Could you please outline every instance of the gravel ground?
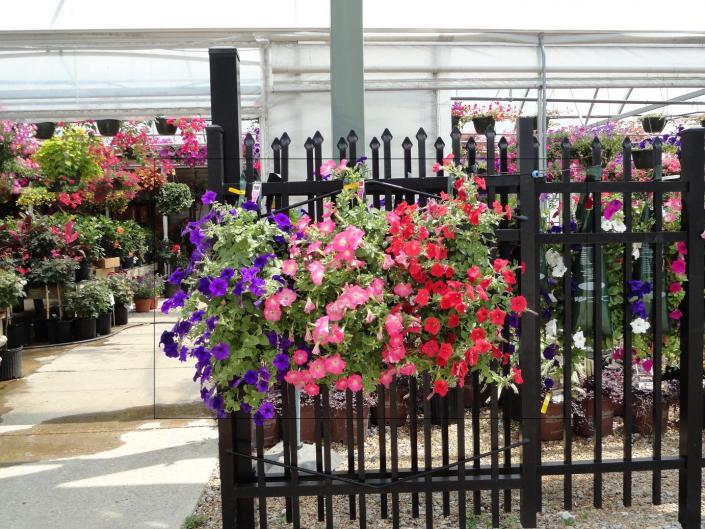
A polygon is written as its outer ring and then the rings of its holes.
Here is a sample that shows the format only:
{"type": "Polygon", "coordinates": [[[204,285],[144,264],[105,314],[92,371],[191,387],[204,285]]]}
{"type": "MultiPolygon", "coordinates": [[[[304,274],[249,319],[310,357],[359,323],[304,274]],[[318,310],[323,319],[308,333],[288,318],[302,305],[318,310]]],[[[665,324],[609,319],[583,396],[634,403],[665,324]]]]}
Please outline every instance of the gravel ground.
{"type": "MultiPolygon", "coordinates": [[[[633,472],[633,494],[632,507],[626,509],[622,503],[622,474],[605,474],[603,478],[603,509],[593,508],[593,475],[573,476],[573,526],[579,529],[673,529],[681,527],[677,522],[677,471],[667,471],[662,473],[662,505],[651,505],[651,490],[652,474],[648,472],[633,472]]],[[[543,477],[543,511],[539,516],[538,527],[548,529],[563,527],[563,479],[559,476],[543,477]]],[[[205,514],[209,520],[206,529],[221,529],[219,477],[216,468],[193,513],[205,514]]],[[[402,528],[425,528],[425,500],[421,494],[418,519],[412,519],[410,495],[402,493],[400,500],[402,528]]],[[[434,526],[441,529],[458,527],[456,494],[451,494],[451,516],[442,516],[442,494],[434,494],[434,526]]],[[[623,432],[621,419],[616,418],[614,435],[603,439],[603,459],[621,458],[623,449],[623,432]]],[[[334,529],[350,529],[359,527],[359,521],[350,521],[348,497],[334,497],[334,529]]],[[[325,523],[317,520],[316,498],[301,498],[301,527],[307,529],[325,528],[325,523]]],[[[368,529],[386,529],[392,527],[391,518],[381,520],[379,495],[367,496],[368,529]]],[[[269,499],[267,503],[268,527],[274,529],[291,527],[285,522],[284,499],[269,499]]],[[[379,444],[376,427],[372,426],[365,447],[366,468],[373,468],[379,463],[379,444]]],[[[678,439],[677,424],[671,423],[662,440],[662,455],[678,455],[678,439]]],[[[591,440],[574,436],[573,460],[592,459],[594,446],[591,440]]],[[[648,457],[652,455],[652,437],[634,434],[633,457],[648,457]]],[[[399,429],[399,446],[400,468],[408,467],[410,450],[408,426],[399,429]]],[[[545,461],[561,461],[563,456],[562,442],[542,444],[542,456],[545,461]]],[[[513,493],[513,514],[502,513],[502,527],[509,529],[518,528],[518,492],[513,493]]],[[[441,427],[432,427],[433,466],[441,465],[441,427]]],[[[469,522],[468,529],[488,527],[487,515],[483,513],[480,518],[469,522]]],[[[455,459],[456,426],[451,425],[448,430],[451,443],[451,462],[455,459]]],[[[489,425],[481,431],[481,451],[489,449],[489,425]]],[[[466,448],[470,454],[472,434],[468,415],[466,422],[466,448]]],[[[482,492],[483,511],[489,513],[490,493],[482,492]]],[[[419,427],[419,450],[422,460],[423,444],[422,429],[419,427]]],[[[342,465],[347,465],[345,446],[339,445],[337,451],[344,455],[342,465]]],[[[512,440],[516,440],[519,434],[517,424],[513,424],[512,440]]],[[[468,493],[468,513],[472,513],[472,493],[468,493]]],[[[513,461],[518,461],[519,452],[511,454],[513,461]]],[[[389,453],[389,432],[387,438],[387,452],[389,453]]],[[[504,444],[500,430],[500,447],[504,444]]],[[[490,419],[485,410],[483,419],[490,419]]]]}

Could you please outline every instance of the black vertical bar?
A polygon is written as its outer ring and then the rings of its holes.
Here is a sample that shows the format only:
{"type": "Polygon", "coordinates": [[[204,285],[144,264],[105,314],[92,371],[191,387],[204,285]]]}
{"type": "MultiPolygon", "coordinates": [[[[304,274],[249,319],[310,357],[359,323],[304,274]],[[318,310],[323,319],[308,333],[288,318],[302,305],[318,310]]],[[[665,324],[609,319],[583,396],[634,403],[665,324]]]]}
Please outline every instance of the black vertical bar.
{"type": "Polygon", "coordinates": [[[263,494],[265,483],[266,482],[264,461],[260,458],[264,458],[264,439],[263,426],[256,426],[256,451],[258,459],[257,464],[257,475],[258,489],[260,492],[258,499],[259,525],[260,529],[267,529],[267,515],[266,498],[263,494]]]}
{"type": "MultiPolygon", "coordinates": [[[[314,166],[315,178],[318,182],[322,180],[321,170],[322,162],[322,144],[324,140],[320,132],[321,131],[316,131],[313,137],[314,151],[314,166]]],[[[323,210],[323,200],[316,200],[316,218],[318,221],[322,220],[323,210]]]]}
{"type": "MultiPolygon", "coordinates": [[[[594,378],[594,429],[595,435],[594,460],[597,464],[602,462],[602,342],[602,287],[603,283],[602,272],[602,244],[595,244],[594,273],[595,291],[595,301],[593,305],[594,317],[594,343],[593,350],[594,378]]],[[[601,230],[601,192],[593,195],[593,230],[598,234],[601,230]]],[[[597,469],[594,475],[594,505],[597,509],[602,507],[602,472],[597,469]]],[[[601,144],[596,136],[592,143],[593,165],[596,171],[601,171],[601,144]]],[[[595,180],[602,180],[601,172],[595,176],[595,180]]]]}
{"type": "MultiPolygon", "coordinates": [[[[471,374],[473,387],[472,392],[473,393],[471,415],[471,420],[473,444],[473,449],[472,453],[475,458],[473,461],[473,469],[476,474],[480,467],[480,462],[479,457],[481,448],[480,441],[480,400],[481,398],[479,373],[476,371],[471,374]]],[[[473,490],[473,511],[476,516],[480,514],[481,510],[481,490],[473,490]]]]}
{"type": "MultiPolygon", "coordinates": [[[[409,137],[405,137],[402,143],[402,147],[404,152],[404,173],[403,177],[408,178],[412,175],[411,152],[413,145],[409,137]]],[[[404,199],[408,204],[412,204],[414,201],[414,193],[406,193],[404,199]]],[[[400,202],[402,198],[401,195],[396,195],[395,199],[395,203],[400,202]]]]}
{"type": "MultiPolygon", "coordinates": [[[[213,189],[221,199],[223,193],[223,187],[227,188],[227,184],[239,182],[240,177],[241,137],[240,133],[241,121],[240,80],[240,61],[237,49],[230,47],[209,48],[211,111],[212,124],[220,126],[223,132],[222,139],[223,180],[218,189],[213,189]]],[[[217,152],[212,154],[209,148],[209,156],[216,156],[217,152]]]]}
{"type": "MultiPolygon", "coordinates": [[[[397,392],[396,376],[390,385],[390,429],[391,433],[390,437],[391,445],[391,477],[392,481],[398,480],[398,436],[397,427],[398,423],[397,392]]],[[[399,494],[396,487],[392,491],[392,525],[393,529],[399,529],[400,520],[399,507],[399,494]]]]}
{"type": "MultiPolygon", "coordinates": [[[[379,149],[381,145],[379,141],[376,137],[373,137],[370,143],[371,155],[372,175],[372,179],[377,180],[380,178],[379,158],[379,149]]],[[[380,209],[380,201],[379,194],[375,193],[373,196],[373,207],[380,209]]]]}
{"type": "Polygon", "coordinates": [[[508,174],[508,142],[506,137],[502,136],[498,142],[499,158],[499,162],[500,168],[499,170],[500,174],[508,174]]]}
{"type": "MultiPolygon", "coordinates": [[[[304,143],[304,147],[306,151],[306,165],[307,169],[306,180],[312,182],[315,178],[314,159],[313,154],[314,144],[312,138],[308,137],[304,143]]],[[[308,204],[308,215],[312,220],[315,219],[315,204],[312,202],[308,204]]],[[[307,197],[309,200],[315,197],[310,193],[307,197]]]]}
{"type": "Polygon", "coordinates": [[[468,160],[467,173],[477,173],[476,166],[476,144],[475,140],[472,136],[466,144],[466,149],[468,156],[468,160]]]}
{"type": "MultiPolygon", "coordinates": [[[[624,460],[628,462],[632,460],[632,336],[630,323],[632,318],[628,296],[629,288],[629,282],[632,278],[632,242],[627,242],[624,250],[623,291],[625,292],[623,306],[623,329],[624,351],[623,365],[624,385],[623,395],[624,413],[623,419],[624,429],[624,460]]],[[[623,173],[625,182],[631,182],[631,143],[629,138],[625,138],[622,144],[623,150],[623,173]]],[[[623,503],[626,508],[632,505],[632,470],[625,470],[623,474],[623,503]]],[[[624,194],[624,213],[626,232],[630,234],[633,230],[632,194],[628,192],[624,194]]]]}
{"type": "MultiPolygon", "coordinates": [[[[332,473],[331,462],[331,411],[329,399],[329,390],[327,385],[322,385],[320,391],[322,399],[322,412],[324,455],[324,471],[327,475],[332,473]]],[[[325,494],[326,525],[326,529],[333,529],[333,503],[331,494],[325,494]]],[[[331,485],[331,478],[326,478],[326,485],[329,489],[331,485]]]]}
{"type": "MultiPolygon", "coordinates": [[[[285,392],[287,395],[287,401],[289,409],[288,430],[290,458],[290,463],[293,468],[291,471],[291,483],[293,490],[296,490],[299,480],[298,470],[295,469],[298,465],[298,449],[296,427],[296,400],[300,398],[294,387],[287,384],[285,392]]],[[[293,529],[300,529],[300,508],[298,495],[291,498],[291,505],[293,524],[293,529]]]]}
{"type": "MultiPolygon", "coordinates": [[[[365,458],[364,449],[367,425],[364,416],[364,412],[363,393],[360,391],[355,394],[356,403],[357,441],[358,479],[363,483],[365,479],[365,458]]],[[[366,529],[367,524],[366,515],[366,497],[364,493],[360,493],[359,498],[359,525],[360,529],[366,529]]]]}
{"type": "Polygon", "coordinates": [[[239,411],[232,414],[231,419],[219,419],[219,449],[221,488],[223,527],[229,529],[254,529],[255,525],[254,499],[252,497],[233,499],[235,484],[245,484],[255,482],[255,477],[250,460],[245,458],[232,455],[229,451],[233,451],[246,454],[252,454],[252,431],[250,415],[239,411]]]}
{"type": "Polygon", "coordinates": [[[338,141],[337,143],[338,153],[339,151],[338,161],[341,162],[342,160],[347,158],[347,141],[341,136],[338,141]]]}
{"type": "MultiPolygon", "coordinates": [[[[418,472],[418,425],[415,411],[416,407],[417,391],[417,379],[414,377],[410,377],[409,382],[408,406],[410,426],[409,424],[410,437],[411,467],[411,472],[418,472]]],[[[419,518],[419,497],[418,493],[412,493],[412,518],[419,518]]]]}
{"type": "MultiPolygon", "coordinates": [[[[273,173],[278,174],[281,182],[281,143],[279,138],[275,138],[271,144],[273,164],[273,173]]],[[[272,196],[267,197],[267,212],[282,206],[282,196],[272,196]]],[[[270,174],[268,181],[275,181],[270,174]]]]}
{"type": "Polygon", "coordinates": [[[499,442],[498,438],[499,430],[499,412],[497,390],[497,386],[493,383],[490,388],[491,393],[490,400],[491,404],[490,423],[490,440],[491,444],[490,449],[492,453],[490,460],[491,466],[491,479],[492,483],[491,498],[491,509],[492,525],[494,528],[499,527],[499,511],[500,507],[499,492],[497,488],[499,484],[499,456],[497,451],[499,447],[499,442]]]}
{"type": "MultiPolygon", "coordinates": [[[[348,471],[352,476],[355,470],[354,443],[355,444],[353,426],[353,395],[352,391],[348,389],[346,392],[346,415],[347,443],[348,465],[348,471]]],[[[355,495],[351,494],[349,497],[349,511],[350,519],[353,520],[356,518],[356,506],[355,495]]]]}
{"type": "Polygon", "coordinates": [[[681,177],[688,182],[688,189],[683,198],[682,225],[687,234],[687,246],[688,250],[686,295],[682,304],[684,316],[681,321],[681,340],[680,433],[680,454],[685,466],[679,470],[679,521],[684,529],[698,529],[701,522],[701,504],[702,432],[703,420],[702,405],[703,399],[702,376],[703,352],[703,322],[705,318],[703,303],[703,271],[705,264],[703,242],[700,237],[704,230],[704,204],[705,128],[694,128],[682,132],[681,177]]]}
{"type": "MultiPolygon", "coordinates": [[[[564,461],[566,465],[572,464],[572,372],[573,368],[572,359],[572,315],[573,299],[572,286],[571,245],[566,243],[563,247],[563,261],[566,268],[563,281],[564,295],[563,309],[564,313],[563,351],[564,362],[563,371],[564,400],[563,407],[564,441],[564,461]]],[[[571,195],[568,191],[562,194],[562,225],[564,233],[570,233],[571,213],[571,195]]],[[[570,143],[567,137],[562,140],[562,180],[566,182],[570,181],[570,143]]],[[[564,508],[569,511],[573,509],[572,494],[572,474],[569,470],[564,476],[564,508]]]]}
{"type": "MultiPolygon", "coordinates": [[[[429,397],[431,396],[430,377],[429,373],[424,373],[422,385],[423,410],[424,420],[424,468],[427,472],[432,469],[431,426],[431,407],[429,397]]],[[[427,492],[425,492],[425,511],[426,529],[433,529],[433,501],[431,489],[431,477],[427,474],[425,481],[427,488],[427,492]]],[[[412,402],[412,406],[416,406],[416,402],[412,402]]]]}
{"type": "MultiPolygon", "coordinates": [[[[315,430],[314,435],[316,458],[316,469],[318,473],[323,472],[323,455],[322,444],[323,422],[323,416],[321,406],[321,396],[319,395],[314,397],[314,416],[315,430]]],[[[324,502],[324,497],[319,495],[317,498],[318,516],[318,521],[324,521],[325,517],[324,502]]]]}
{"type": "MultiPolygon", "coordinates": [[[[289,146],[291,142],[290,138],[285,131],[280,138],[281,150],[281,181],[286,183],[289,179],[289,146]]],[[[281,207],[289,207],[289,195],[285,193],[281,198],[281,207]]]]}
{"type": "Polygon", "coordinates": [[[208,166],[208,189],[216,192],[218,196],[218,200],[222,201],[223,191],[223,185],[225,170],[223,148],[223,127],[216,125],[211,125],[206,128],[208,166]]]}
{"type": "MultiPolygon", "coordinates": [[[[427,138],[427,134],[423,128],[419,128],[416,135],[418,152],[418,178],[425,178],[427,173],[425,143],[427,138]]],[[[427,202],[426,197],[419,197],[418,204],[423,207],[427,202]]],[[[417,499],[418,495],[416,495],[417,499]]]]}
{"type": "MultiPolygon", "coordinates": [[[[465,401],[463,388],[458,388],[455,393],[457,398],[455,405],[458,414],[457,423],[457,460],[461,461],[465,459],[465,420],[464,407],[465,401]]],[[[467,529],[466,508],[466,493],[464,488],[465,476],[465,463],[458,464],[458,480],[459,484],[458,495],[458,525],[459,529],[467,529]]]]}
{"type": "Polygon", "coordinates": [[[485,135],[486,137],[486,154],[487,172],[487,176],[496,174],[495,165],[495,141],[496,135],[493,127],[491,126],[487,128],[485,135]]]}
{"type": "MultiPolygon", "coordinates": [[[[540,419],[538,415],[539,397],[539,326],[533,315],[525,314],[520,339],[520,362],[524,383],[522,387],[522,437],[528,441],[522,448],[520,519],[523,527],[530,528],[536,527],[541,481],[538,467],[540,443],[540,419]]],[[[521,240],[533,242],[538,232],[538,214],[536,190],[532,173],[536,160],[536,156],[533,146],[533,119],[529,117],[519,118],[518,133],[520,186],[519,195],[521,212],[528,219],[520,224],[521,240]]],[[[524,276],[521,285],[521,291],[530,307],[538,307],[538,249],[536,244],[522,244],[522,260],[525,264],[524,276]]]]}
{"type": "Polygon", "coordinates": [[[436,174],[438,176],[444,176],[444,172],[442,166],[443,165],[444,151],[445,144],[441,137],[438,137],[434,144],[434,148],[436,149],[436,162],[441,166],[439,170],[436,174]]]}
{"type": "MultiPolygon", "coordinates": [[[[653,418],[654,422],[653,441],[653,460],[661,460],[662,446],[662,392],[661,387],[662,373],[663,313],[664,309],[663,302],[664,291],[663,270],[663,243],[657,242],[654,246],[653,271],[654,280],[653,289],[653,358],[653,418]]],[[[657,190],[653,195],[653,204],[655,216],[654,232],[663,232],[663,193],[657,190]]],[[[653,144],[654,179],[661,181],[662,143],[660,138],[656,137],[653,144]]],[[[656,505],[661,505],[661,469],[655,468],[652,477],[652,502],[656,505]]]]}
{"type": "Polygon", "coordinates": [[[460,158],[460,144],[461,132],[457,127],[453,127],[451,133],[452,147],[452,151],[454,159],[454,164],[459,166],[461,161],[460,158]]]}
{"type": "MultiPolygon", "coordinates": [[[[441,409],[441,430],[442,448],[441,452],[442,458],[442,465],[448,465],[450,461],[449,452],[449,398],[442,397],[438,395],[432,398],[440,399],[441,409]]],[[[450,494],[447,492],[443,492],[442,495],[443,515],[447,517],[450,515],[450,494]]]]}
{"type": "Polygon", "coordinates": [[[351,130],[348,134],[347,138],[349,147],[349,166],[355,165],[357,158],[357,153],[356,146],[358,141],[358,137],[354,130],[351,130]]]}
{"type": "Polygon", "coordinates": [[[244,141],[245,151],[245,172],[246,180],[249,184],[254,181],[253,147],[255,142],[253,136],[248,132],[245,137],[244,141]]]}
{"type": "MultiPolygon", "coordinates": [[[[289,385],[281,386],[282,410],[282,431],[283,453],[284,464],[291,465],[291,436],[290,431],[294,425],[294,410],[293,403],[290,398],[289,385]]],[[[285,499],[285,515],[287,523],[292,523],[293,519],[292,504],[291,497],[287,496],[285,499]]],[[[288,468],[284,468],[284,477],[287,481],[291,479],[291,470],[288,468]]]]}
{"type": "Polygon", "coordinates": [[[539,166],[539,143],[538,138],[534,137],[533,137],[532,141],[533,149],[534,160],[533,161],[533,170],[538,170],[539,166]]]}
{"type": "MultiPolygon", "coordinates": [[[[384,475],[386,475],[387,466],[386,449],[386,407],[385,390],[384,386],[380,384],[378,387],[378,396],[377,417],[379,433],[380,472],[384,475]]],[[[388,496],[383,493],[380,499],[381,518],[384,519],[388,518],[388,496]]]]}
{"type": "MultiPolygon", "coordinates": [[[[389,129],[385,128],[381,136],[383,144],[383,157],[384,179],[391,179],[391,141],[393,137],[389,129]]],[[[385,209],[390,212],[393,209],[391,193],[385,192],[385,209]]]]}

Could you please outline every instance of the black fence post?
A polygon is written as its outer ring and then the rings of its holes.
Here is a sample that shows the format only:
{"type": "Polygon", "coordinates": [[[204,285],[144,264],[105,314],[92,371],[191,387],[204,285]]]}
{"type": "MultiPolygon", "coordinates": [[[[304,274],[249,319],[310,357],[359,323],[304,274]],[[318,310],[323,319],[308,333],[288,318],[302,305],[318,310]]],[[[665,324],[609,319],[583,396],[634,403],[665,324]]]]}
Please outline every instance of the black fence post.
{"type": "Polygon", "coordinates": [[[234,499],[234,491],[236,484],[255,482],[255,476],[250,459],[236,456],[229,451],[232,451],[250,455],[252,451],[252,432],[250,415],[242,412],[237,412],[232,414],[230,418],[223,418],[218,420],[219,437],[219,452],[222,508],[222,529],[254,529],[255,525],[254,508],[254,499],[250,497],[234,499]]]}
{"type": "MultiPolygon", "coordinates": [[[[241,173],[241,150],[242,140],[240,132],[241,123],[239,55],[236,48],[231,47],[209,48],[211,105],[211,119],[213,124],[222,127],[222,152],[223,178],[218,189],[211,188],[221,199],[223,188],[230,184],[239,182],[241,173]]],[[[209,141],[209,162],[218,153],[211,153],[209,141]]],[[[215,181],[211,182],[211,174],[209,170],[209,185],[216,185],[215,181]]]]}
{"type": "MultiPolygon", "coordinates": [[[[529,442],[522,448],[520,515],[522,527],[535,529],[537,522],[537,513],[539,509],[539,490],[541,486],[541,478],[539,472],[540,431],[539,408],[539,320],[534,316],[527,314],[522,318],[520,342],[520,365],[524,382],[521,386],[521,427],[522,437],[529,442]]],[[[521,258],[525,266],[521,284],[521,293],[526,298],[529,308],[538,309],[538,248],[534,243],[538,230],[537,198],[535,194],[533,172],[536,162],[533,133],[533,119],[529,118],[519,118],[518,128],[519,168],[520,180],[519,199],[521,212],[527,219],[521,223],[521,240],[525,242],[521,247],[521,258]]]]}
{"type": "Polygon", "coordinates": [[[219,200],[222,200],[224,176],[225,172],[223,150],[223,128],[218,125],[209,125],[206,129],[207,151],[208,189],[217,193],[219,200]]]}
{"type": "Polygon", "coordinates": [[[684,463],[679,472],[679,521],[684,529],[698,529],[701,525],[701,489],[703,405],[703,390],[702,386],[703,358],[704,306],[703,291],[705,287],[703,273],[705,265],[703,241],[700,236],[705,228],[704,198],[705,128],[686,129],[682,134],[681,177],[688,182],[688,190],[683,196],[682,226],[687,233],[687,285],[683,308],[684,316],[681,321],[680,406],[680,456],[684,463]]]}

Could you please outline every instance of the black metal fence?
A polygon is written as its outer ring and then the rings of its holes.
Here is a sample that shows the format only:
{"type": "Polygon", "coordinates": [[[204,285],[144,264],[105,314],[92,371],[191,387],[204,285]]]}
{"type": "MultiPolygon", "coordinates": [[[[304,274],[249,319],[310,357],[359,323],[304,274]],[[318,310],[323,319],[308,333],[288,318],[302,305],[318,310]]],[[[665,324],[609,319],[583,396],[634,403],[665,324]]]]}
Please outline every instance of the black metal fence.
{"type": "MultiPolygon", "coordinates": [[[[632,457],[632,370],[624,369],[624,446],[622,458],[604,459],[601,420],[594,420],[594,454],[588,461],[573,458],[571,383],[573,314],[570,265],[563,280],[564,308],[563,461],[541,461],[540,318],[528,315],[523,318],[518,346],[523,378],[518,414],[510,398],[500,398],[494,386],[484,395],[476,375],[471,381],[472,405],[466,414],[464,391],[454,391],[446,399],[431,396],[429,377],[408,380],[408,402],[400,402],[395,382],[389,392],[379,387],[377,407],[378,449],[366,454],[366,411],[363,396],[346,391],[342,418],[334,412],[329,391],[323,387],[305,420],[313,426],[314,469],[299,467],[295,422],[295,393],[291,387],[282,388],[283,463],[265,458],[263,426],[252,429],[250,417],[240,414],[219,421],[223,528],[267,528],[268,499],[285,497],[286,519],[295,529],[302,526],[300,505],[303,497],[315,497],[318,519],[332,529],[336,517],[347,516],[364,528],[371,517],[391,518],[393,527],[400,527],[404,516],[424,517],[426,528],[434,527],[433,497],[442,497],[442,515],[451,515],[451,503],[460,528],[467,527],[468,505],[474,514],[481,513],[481,491],[489,491],[492,525],[498,527],[500,512],[516,509],[511,491],[518,491],[520,520],[524,527],[535,527],[542,502],[542,476],[563,476],[565,509],[572,509],[573,475],[593,475],[594,505],[601,508],[604,473],[622,473],[624,506],[631,505],[633,472],[652,472],[652,503],[661,502],[661,475],[666,470],[678,471],[678,518],[685,529],[700,528],[703,412],[703,384],[704,257],[705,129],[693,129],[682,133],[682,175],[676,180],[633,181],[631,177],[631,147],[628,141],[623,144],[624,172],[621,181],[602,181],[599,176],[580,182],[570,180],[570,144],[563,142],[561,180],[550,182],[536,172],[538,152],[530,118],[518,120],[517,171],[509,174],[507,139],[495,140],[492,130],[486,138],[487,199],[516,204],[520,214],[514,224],[505,222],[497,231],[498,253],[521,259],[526,266],[520,287],[530,307],[540,307],[541,288],[539,255],[545,245],[560,246],[565,262],[570,263],[574,245],[594,247],[594,300],[602,300],[601,247],[610,244],[624,245],[624,291],[632,278],[631,253],[634,243],[654,245],[654,292],[661,292],[665,275],[662,262],[664,245],[684,241],[688,248],[686,297],[681,306],[679,456],[662,456],[661,399],[662,327],[657,316],[653,327],[654,395],[653,456],[644,458],[632,457]],[[571,225],[571,197],[593,198],[591,229],[580,231],[547,232],[541,229],[539,200],[544,194],[560,195],[562,226],[571,225]],[[623,195],[626,232],[606,233],[600,227],[602,192],[623,195]],[[633,230],[632,201],[636,194],[652,195],[655,219],[650,231],[633,230]],[[684,203],[680,231],[663,231],[662,206],[665,193],[680,193],[684,203]],[[333,430],[340,421],[346,425],[342,443],[334,447],[344,454],[345,470],[332,468],[333,430]],[[409,406],[408,438],[400,435],[401,404],[409,406]],[[334,497],[347,497],[347,508],[334,509],[334,497]],[[480,432],[489,428],[489,446],[483,449],[480,432]],[[433,445],[440,445],[440,462],[434,457],[433,445]],[[374,512],[367,506],[371,497],[376,499],[374,512]],[[512,428],[512,415],[518,417],[518,428],[512,428]],[[494,170],[497,150],[499,171],[494,170]],[[490,409],[480,407],[485,399],[490,409]]],[[[421,202],[447,189],[448,181],[441,171],[432,174],[426,155],[426,133],[419,128],[415,144],[407,137],[401,143],[405,175],[391,173],[392,135],[386,130],[369,144],[372,178],[365,187],[371,206],[389,209],[402,200],[421,202]],[[415,163],[417,177],[408,177],[415,163]]],[[[318,133],[302,143],[307,162],[306,175],[289,175],[290,138],[285,134],[272,142],[274,173],[262,186],[267,210],[303,206],[311,216],[321,216],[323,200],[340,189],[341,183],[323,180],[321,174],[323,137],[318,133]]],[[[216,127],[209,131],[209,172],[211,188],[222,189],[229,179],[218,159],[228,156],[227,135],[216,127]]],[[[449,152],[472,173],[476,170],[476,146],[472,138],[461,147],[460,131],[452,130],[449,152]]],[[[593,417],[602,417],[603,406],[601,361],[594,361],[593,417]]],[[[593,358],[602,358],[601,303],[593,303],[593,358]]],[[[355,133],[338,142],[339,157],[354,160],[360,151],[355,133]]],[[[623,328],[625,365],[631,365],[632,337],[625,300],[623,328]]],[[[245,177],[250,189],[255,178],[250,140],[245,153],[245,177]]],[[[447,151],[441,138],[435,140],[435,161],[441,161],[447,151]]],[[[654,314],[661,314],[663,300],[654,295],[654,314]]],[[[213,115],[235,120],[239,116],[213,109],[213,115]]],[[[593,145],[593,162],[599,166],[600,144],[593,145]]]]}

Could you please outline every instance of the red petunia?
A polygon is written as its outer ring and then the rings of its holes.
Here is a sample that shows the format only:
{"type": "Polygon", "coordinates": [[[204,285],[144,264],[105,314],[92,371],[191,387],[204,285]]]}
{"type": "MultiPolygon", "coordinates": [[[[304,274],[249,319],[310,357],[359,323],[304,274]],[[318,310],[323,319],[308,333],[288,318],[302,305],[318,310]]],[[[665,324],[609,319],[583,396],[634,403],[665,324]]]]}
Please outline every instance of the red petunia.
{"type": "Polygon", "coordinates": [[[498,273],[503,269],[509,264],[509,260],[503,259],[498,258],[494,260],[493,264],[493,268],[496,273],[498,273]]]}
{"type": "Polygon", "coordinates": [[[439,345],[436,339],[432,339],[425,342],[419,347],[420,352],[426,356],[433,358],[438,354],[439,349],[439,345]]]}
{"type": "Polygon", "coordinates": [[[487,319],[489,313],[486,307],[481,307],[476,313],[476,317],[479,323],[484,323],[487,319]]]}
{"type": "Polygon", "coordinates": [[[441,367],[445,367],[448,363],[451,357],[453,352],[452,345],[446,342],[441,344],[436,359],[436,364],[441,367]]]}
{"type": "Polygon", "coordinates": [[[522,372],[521,369],[517,368],[512,369],[513,373],[514,381],[517,384],[522,384],[523,382],[522,372]]]}
{"type": "Polygon", "coordinates": [[[512,298],[511,303],[511,310],[519,314],[521,314],[526,310],[527,306],[527,302],[524,296],[520,295],[512,298]]]}
{"type": "Polygon", "coordinates": [[[440,330],[441,326],[440,322],[437,318],[433,317],[427,317],[424,323],[424,330],[429,333],[433,335],[437,335],[440,330]]]}
{"type": "Polygon", "coordinates": [[[479,327],[475,327],[471,332],[471,339],[474,341],[480,340],[485,338],[486,337],[486,333],[484,329],[479,327]]]}
{"type": "Polygon", "coordinates": [[[433,388],[433,392],[443,397],[447,396],[448,390],[448,383],[444,380],[439,379],[434,382],[433,388]]]}
{"type": "Polygon", "coordinates": [[[453,240],[455,239],[455,232],[452,230],[447,226],[443,226],[442,231],[443,229],[443,235],[446,239],[453,240]]]}
{"type": "Polygon", "coordinates": [[[445,267],[439,263],[435,263],[431,268],[430,273],[435,277],[442,277],[445,273],[445,267]]]}
{"type": "Polygon", "coordinates": [[[491,321],[494,325],[500,326],[504,324],[506,314],[501,308],[497,308],[489,312],[490,317],[491,321]]]}
{"type": "Polygon", "coordinates": [[[448,327],[453,328],[457,327],[460,323],[460,318],[457,314],[453,313],[454,314],[451,314],[448,320],[448,327]]]}
{"type": "Polygon", "coordinates": [[[476,265],[474,265],[467,270],[467,274],[468,280],[474,283],[478,280],[481,275],[481,271],[479,267],[476,265]]]}
{"type": "Polygon", "coordinates": [[[428,290],[424,288],[423,289],[419,289],[417,293],[415,298],[415,302],[418,306],[422,307],[426,305],[428,303],[430,295],[428,290]]]}

